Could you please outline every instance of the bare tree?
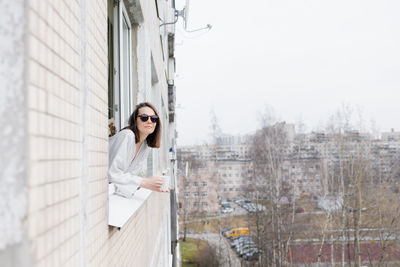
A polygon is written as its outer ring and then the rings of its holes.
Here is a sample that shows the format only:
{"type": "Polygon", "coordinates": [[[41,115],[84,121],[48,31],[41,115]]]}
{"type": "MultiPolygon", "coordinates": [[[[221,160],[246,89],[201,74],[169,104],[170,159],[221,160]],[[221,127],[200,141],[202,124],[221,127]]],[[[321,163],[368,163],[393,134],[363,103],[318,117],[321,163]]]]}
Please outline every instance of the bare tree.
{"type": "Polygon", "coordinates": [[[204,162],[197,154],[196,156],[196,151],[181,151],[178,154],[178,167],[179,173],[180,183],[184,188],[184,194],[181,200],[180,204],[183,217],[183,228],[184,234],[183,241],[186,241],[187,230],[188,222],[188,215],[198,215],[202,213],[200,200],[201,200],[200,184],[201,180],[198,173],[200,169],[204,167],[204,162]]]}
{"type": "MultiPolygon", "coordinates": [[[[269,200],[268,216],[264,216],[264,224],[269,226],[267,230],[264,230],[265,240],[270,240],[270,244],[264,244],[264,249],[268,251],[267,256],[273,256],[268,258],[264,256],[264,260],[263,264],[267,266],[283,266],[287,259],[288,251],[286,247],[290,238],[290,232],[289,227],[292,220],[293,208],[289,205],[281,203],[282,197],[286,195],[290,192],[290,185],[283,180],[284,170],[284,163],[288,155],[290,144],[288,129],[286,123],[279,123],[272,125],[267,125],[270,116],[266,116],[264,127],[255,133],[253,147],[253,165],[256,181],[257,195],[269,200]]],[[[258,235],[262,229],[261,225],[257,224],[258,235]]]]}

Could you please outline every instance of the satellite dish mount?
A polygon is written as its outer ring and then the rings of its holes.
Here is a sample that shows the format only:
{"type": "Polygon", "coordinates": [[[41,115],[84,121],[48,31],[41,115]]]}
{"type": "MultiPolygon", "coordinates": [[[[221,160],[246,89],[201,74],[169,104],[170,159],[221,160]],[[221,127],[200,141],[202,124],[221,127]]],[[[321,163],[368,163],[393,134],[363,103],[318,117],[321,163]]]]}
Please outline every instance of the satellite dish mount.
{"type": "Polygon", "coordinates": [[[189,11],[189,4],[190,0],[186,0],[185,7],[181,10],[176,10],[175,13],[175,18],[174,22],[160,24],[160,27],[165,25],[176,24],[177,20],[178,22],[179,17],[182,17],[184,26],[184,30],[187,32],[194,32],[206,29],[211,30],[212,26],[213,25],[208,24],[204,27],[192,30],[187,30],[189,11]]]}

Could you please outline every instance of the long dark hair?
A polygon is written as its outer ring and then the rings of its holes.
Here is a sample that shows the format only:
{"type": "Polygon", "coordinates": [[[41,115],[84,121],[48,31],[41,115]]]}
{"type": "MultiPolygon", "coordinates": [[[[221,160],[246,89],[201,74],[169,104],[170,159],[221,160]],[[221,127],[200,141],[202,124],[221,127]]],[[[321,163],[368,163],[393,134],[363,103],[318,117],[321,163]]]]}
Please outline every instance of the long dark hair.
{"type": "Polygon", "coordinates": [[[160,117],[157,112],[156,108],[151,104],[147,102],[144,102],[137,105],[134,111],[131,115],[129,119],[129,125],[122,130],[128,129],[132,130],[134,132],[135,136],[135,143],[139,142],[140,135],[139,137],[139,131],[137,127],[137,121],[139,113],[139,109],[143,107],[150,107],[159,118],[158,122],[156,123],[156,127],[153,133],[147,136],[146,140],[149,147],[158,148],[160,147],[161,139],[161,121],[160,117]]]}

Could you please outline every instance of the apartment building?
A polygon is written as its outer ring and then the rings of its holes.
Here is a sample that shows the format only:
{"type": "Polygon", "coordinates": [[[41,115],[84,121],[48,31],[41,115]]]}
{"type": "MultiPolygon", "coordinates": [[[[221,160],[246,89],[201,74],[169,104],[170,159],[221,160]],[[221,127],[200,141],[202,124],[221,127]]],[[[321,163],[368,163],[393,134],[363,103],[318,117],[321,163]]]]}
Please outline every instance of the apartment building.
{"type": "Polygon", "coordinates": [[[381,138],[384,142],[385,141],[400,142],[400,132],[396,131],[393,129],[392,128],[390,132],[384,132],[381,134],[381,138]]]}
{"type": "Polygon", "coordinates": [[[219,212],[219,200],[217,190],[217,184],[216,173],[213,171],[215,168],[213,161],[209,161],[197,166],[186,164],[188,166],[185,172],[181,171],[178,175],[179,198],[179,215],[193,215],[216,214],[219,212]]]}
{"type": "MultiPolygon", "coordinates": [[[[356,131],[348,131],[341,135],[327,134],[322,132],[316,133],[311,133],[304,136],[304,142],[307,146],[316,151],[326,167],[332,170],[339,164],[340,160],[344,160],[361,149],[363,149],[363,157],[370,162],[370,175],[373,171],[373,183],[387,183],[393,185],[398,185],[400,177],[400,168],[398,163],[400,159],[400,142],[397,136],[400,136],[397,132],[382,133],[382,138],[378,139],[373,139],[371,135],[367,133],[360,133],[356,131]]],[[[321,186],[323,186],[324,179],[321,179],[321,186]]],[[[303,153],[305,156],[307,153],[303,153]]]]}
{"type": "MultiPolygon", "coordinates": [[[[370,134],[353,131],[348,131],[341,135],[322,132],[314,132],[303,134],[296,134],[293,124],[279,123],[269,128],[265,128],[263,134],[270,135],[277,143],[274,151],[259,147],[261,151],[255,151],[253,143],[256,135],[248,135],[244,137],[238,137],[223,135],[217,138],[216,145],[179,147],[178,152],[178,158],[180,173],[179,186],[184,197],[180,197],[181,206],[185,203],[185,208],[191,213],[205,213],[217,210],[217,205],[224,201],[242,197],[249,199],[271,197],[270,191],[278,180],[281,181],[281,194],[296,197],[307,196],[316,197],[328,194],[333,191],[330,175],[337,166],[340,157],[344,159],[356,150],[363,142],[370,152],[369,159],[374,164],[373,168],[376,172],[375,178],[393,185],[400,185],[400,168],[398,163],[400,159],[400,150],[395,132],[382,134],[383,139],[373,140],[370,134]],[[208,204],[207,209],[202,210],[197,200],[191,199],[201,195],[192,188],[193,184],[184,180],[186,162],[190,162],[188,172],[197,174],[197,179],[207,181],[207,191],[217,192],[216,199],[212,207],[208,204]],[[268,168],[268,162],[262,158],[262,153],[268,152],[280,154],[278,155],[270,155],[280,162],[273,174],[268,168]],[[339,144],[347,146],[341,150],[339,144]],[[256,153],[261,153],[258,160],[256,153]],[[199,169],[200,165],[205,165],[199,169]]],[[[255,134],[261,134],[262,129],[255,134]]]]}
{"type": "Polygon", "coordinates": [[[189,146],[179,147],[177,152],[178,158],[178,166],[179,172],[178,179],[180,210],[180,214],[215,214],[219,212],[221,202],[239,197],[242,197],[248,193],[249,187],[253,187],[251,183],[252,175],[249,158],[251,146],[246,143],[249,139],[249,136],[241,137],[236,137],[225,135],[218,138],[217,145],[189,146]],[[208,197],[208,202],[204,201],[204,196],[208,197]]]}
{"type": "Polygon", "coordinates": [[[302,195],[320,195],[323,193],[324,185],[324,181],[327,176],[327,160],[323,158],[317,157],[305,157],[301,158],[292,158],[284,162],[283,173],[284,171],[283,179],[284,183],[288,186],[293,193],[296,198],[302,195]]]}
{"type": "Polygon", "coordinates": [[[2,184],[0,188],[0,266],[171,266],[176,264],[177,247],[176,236],[175,157],[168,151],[175,151],[175,91],[174,24],[162,24],[176,20],[173,0],[155,1],[133,0],[68,1],[62,0],[18,0],[2,2],[0,30],[1,83],[0,118],[3,128],[0,132],[0,180],[2,184]],[[114,195],[108,184],[108,137],[128,124],[127,120],[136,104],[145,101],[152,102],[158,109],[163,127],[162,145],[160,149],[152,151],[147,166],[147,175],[160,175],[164,171],[171,176],[171,193],[160,194],[139,188],[133,199],[127,199],[114,195]]]}
{"type": "Polygon", "coordinates": [[[252,183],[253,179],[253,172],[250,166],[250,162],[242,160],[222,160],[217,162],[216,166],[218,183],[218,191],[220,196],[223,201],[234,199],[240,197],[246,196],[249,191],[253,191],[254,188],[252,183]]]}

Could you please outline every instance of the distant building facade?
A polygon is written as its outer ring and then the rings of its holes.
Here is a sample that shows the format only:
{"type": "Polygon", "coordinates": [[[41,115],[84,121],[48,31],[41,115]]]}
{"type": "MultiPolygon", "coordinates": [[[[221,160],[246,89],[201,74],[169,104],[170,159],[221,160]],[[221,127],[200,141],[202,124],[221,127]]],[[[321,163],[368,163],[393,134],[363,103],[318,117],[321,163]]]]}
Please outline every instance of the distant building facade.
{"type": "Polygon", "coordinates": [[[179,194],[179,214],[218,214],[221,202],[239,197],[247,194],[248,189],[252,175],[249,168],[250,146],[244,142],[249,138],[225,136],[218,139],[219,145],[205,146],[193,146],[179,147],[177,151],[179,172],[178,176],[179,194]],[[204,195],[208,196],[208,203],[204,199],[204,195]]]}
{"type": "Polygon", "coordinates": [[[187,174],[180,172],[178,176],[179,198],[179,214],[184,215],[193,215],[216,214],[219,212],[219,206],[218,195],[216,190],[217,186],[217,180],[214,172],[210,171],[216,168],[212,162],[208,162],[201,166],[191,166],[187,174]]]}
{"type": "MultiPolygon", "coordinates": [[[[357,148],[361,143],[365,143],[369,154],[369,159],[374,165],[373,167],[383,181],[398,186],[400,181],[400,148],[396,132],[382,134],[382,139],[373,140],[370,134],[353,131],[348,131],[340,136],[322,132],[315,132],[297,135],[292,124],[280,123],[270,127],[277,127],[285,137],[285,148],[281,151],[280,168],[274,175],[280,175],[282,183],[282,193],[289,197],[295,197],[308,196],[317,198],[333,192],[329,180],[329,172],[336,168],[340,158],[346,158],[350,152],[357,148]],[[347,151],[339,151],[338,142],[346,142],[347,151]]],[[[208,165],[199,171],[195,168],[189,168],[189,173],[194,172],[199,180],[207,180],[209,191],[217,192],[214,206],[204,213],[216,211],[220,202],[241,197],[249,199],[267,198],[271,195],[267,192],[272,188],[270,173],[263,171],[259,164],[256,171],[254,167],[255,157],[254,153],[253,135],[238,137],[223,135],[217,139],[216,145],[208,146],[195,146],[179,147],[178,152],[178,161],[181,165],[179,178],[180,196],[181,205],[186,200],[187,210],[194,208],[192,213],[199,212],[198,204],[188,204],[188,201],[193,202],[190,198],[197,195],[192,188],[185,186],[182,166],[182,162],[198,162],[208,165]],[[182,194],[186,195],[183,199],[182,194]]]]}

